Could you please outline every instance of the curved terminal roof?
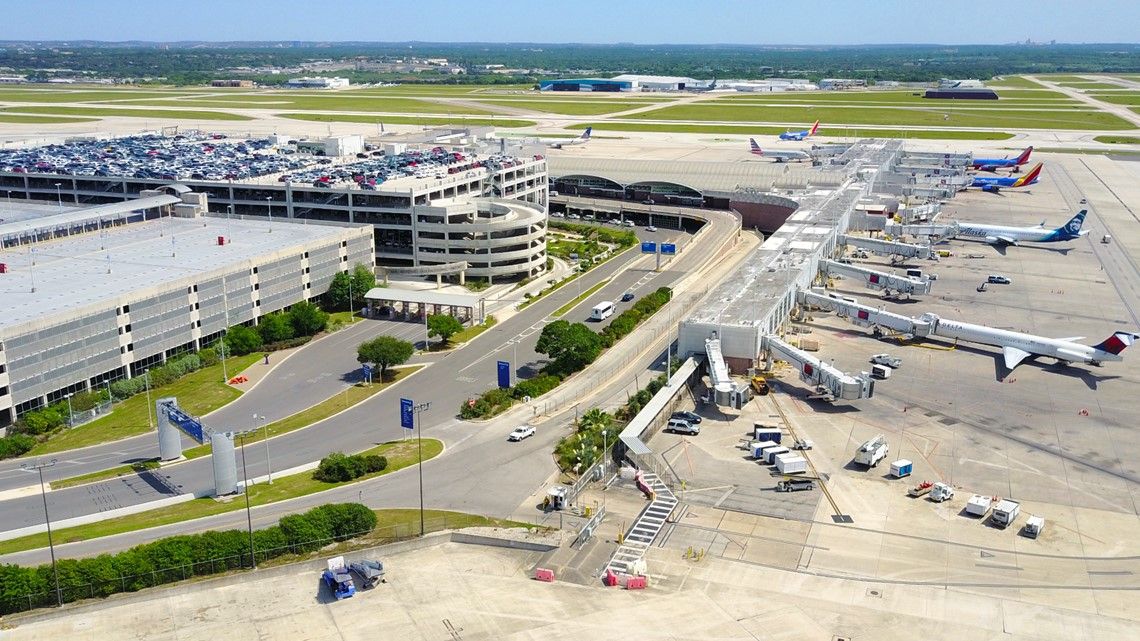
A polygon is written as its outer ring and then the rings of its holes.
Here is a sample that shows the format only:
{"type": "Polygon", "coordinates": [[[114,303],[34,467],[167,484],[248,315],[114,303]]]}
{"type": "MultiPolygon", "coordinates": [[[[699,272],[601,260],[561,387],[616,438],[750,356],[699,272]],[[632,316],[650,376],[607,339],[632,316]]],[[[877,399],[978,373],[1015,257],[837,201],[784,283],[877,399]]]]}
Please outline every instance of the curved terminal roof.
{"type": "Polygon", "coordinates": [[[812,187],[837,187],[845,181],[845,171],[828,170],[782,163],[752,162],[716,162],[602,158],[558,155],[547,157],[548,173],[553,177],[586,176],[606,179],[624,186],[645,182],[670,183],[690,188],[703,194],[729,195],[740,190],[801,189],[812,187]]]}

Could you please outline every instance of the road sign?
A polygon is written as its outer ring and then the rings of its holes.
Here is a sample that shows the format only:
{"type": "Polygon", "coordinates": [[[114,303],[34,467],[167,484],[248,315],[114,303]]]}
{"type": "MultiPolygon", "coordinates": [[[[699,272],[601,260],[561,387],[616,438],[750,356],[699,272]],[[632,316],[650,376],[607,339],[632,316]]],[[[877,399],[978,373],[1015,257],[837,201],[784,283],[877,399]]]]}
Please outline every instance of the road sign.
{"type": "Polygon", "coordinates": [[[400,419],[401,427],[409,430],[414,429],[414,414],[413,403],[412,399],[400,398],[400,419]]]}
{"type": "Polygon", "coordinates": [[[675,255],[677,252],[677,248],[676,244],[672,243],[662,243],[660,247],[660,253],[667,255],[675,255]]]}
{"type": "Polygon", "coordinates": [[[656,253],[657,249],[657,243],[653,242],[641,242],[641,253],[656,253]]]}
{"type": "Polygon", "coordinates": [[[510,387],[511,375],[511,367],[509,362],[500,360],[497,363],[498,387],[502,389],[506,389],[510,387]]]}
{"type": "Polygon", "coordinates": [[[365,381],[370,381],[372,374],[372,369],[367,363],[362,366],[362,376],[365,381]]]}

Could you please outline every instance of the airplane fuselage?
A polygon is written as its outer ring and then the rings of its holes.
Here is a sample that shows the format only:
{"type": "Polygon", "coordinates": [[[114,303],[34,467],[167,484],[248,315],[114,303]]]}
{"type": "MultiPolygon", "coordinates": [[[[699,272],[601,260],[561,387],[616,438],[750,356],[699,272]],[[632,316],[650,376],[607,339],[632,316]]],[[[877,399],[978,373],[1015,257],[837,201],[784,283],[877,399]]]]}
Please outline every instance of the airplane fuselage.
{"type": "Polygon", "coordinates": [[[972,224],[960,224],[955,238],[966,240],[972,240],[986,242],[996,242],[1000,239],[1007,239],[1016,242],[1053,242],[1070,239],[1059,237],[1055,230],[1049,229],[1021,228],[992,225],[972,224]]]}
{"type": "Polygon", "coordinates": [[[1008,347],[1020,350],[1036,355],[1054,358],[1060,361],[1099,364],[1106,361],[1122,361],[1121,355],[1105,351],[1086,345],[1070,341],[993,328],[939,318],[933,334],[945,338],[1000,347],[1008,347]]]}

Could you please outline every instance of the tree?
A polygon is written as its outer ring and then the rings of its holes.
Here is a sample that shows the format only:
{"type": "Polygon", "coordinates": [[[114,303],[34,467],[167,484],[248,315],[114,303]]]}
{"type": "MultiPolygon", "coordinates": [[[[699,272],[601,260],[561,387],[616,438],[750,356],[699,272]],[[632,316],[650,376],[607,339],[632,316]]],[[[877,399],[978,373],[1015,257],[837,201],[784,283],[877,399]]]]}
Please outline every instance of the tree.
{"type": "Polygon", "coordinates": [[[570,323],[563,319],[549,324],[543,329],[536,346],[536,352],[549,356],[552,360],[549,373],[563,375],[568,375],[584,368],[598,357],[602,348],[602,339],[595,333],[582,323],[570,323]]]}
{"type": "MultiPolygon", "coordinates": [[[[332,309],[342,310],[345,309],[351,309],[349,298],[352,278],[348,272],[338,272],[331,282],[326,295],[328,302],[332,309]]],[[[351,293],[355,296],[355,290],[351,293]]]]}
{"type": "Polygon", "coordinates": [[[289,317],[281,313],[275,313],[264,316],[258,323],[257,330],[264,343],[273,343],[287,340],[293,338],[295,334],[293,325],[290,321],[289,317]]]}
{"type": "Polygon", "coordinates": [[[311,336],[325,329],[329,318],[328,314],[310,302],[302,301],[292,306],[288,313],[289,320],[297,336],[311,336]]]}
{"type": "Polygon", "coordinates": [[[388,336],[381,336],[358,345],[357,361],[363,363],[371,363],[380,369],[380,378],[383,379],[389,367],[402,364],[408,360],[414,352],[414,347],[412,343],[388,336]]]}
{"type": "Polygon", "coordinates": [[[377,286],[375,274],[371,268],[362,264],[356,264],[351,272],[338,272],[334,277],[330,285],[327,295],[329,303],[336,309],[356,310],[363,300],[368,291],[377,286]]]}
{"type": "Polygon", "coordinates": [[[440,337],[444,346],[448,343],[451,337],[455,334],[463,330],[463,324],[453,316],[445,314],[434,314],[427,317],[428,337],[440,337]]]}
{"type": "MultiPolygon", "coordinates": [[[[238,325],[228,329],[224,339],[227,355],[241,355],[248,354],[259,349],[263,343],[261,336],[256,331],[249,327],[242,325],[238,325]]],[[[152,377],[152,386],[155,382],[152,377]]]]}

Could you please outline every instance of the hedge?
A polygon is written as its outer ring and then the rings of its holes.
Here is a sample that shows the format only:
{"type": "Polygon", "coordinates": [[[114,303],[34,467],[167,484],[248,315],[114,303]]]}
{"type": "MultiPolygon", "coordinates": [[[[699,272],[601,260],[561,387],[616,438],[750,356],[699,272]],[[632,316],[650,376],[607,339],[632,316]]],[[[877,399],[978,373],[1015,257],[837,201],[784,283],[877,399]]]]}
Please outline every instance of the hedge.
{"type": "MultiPolygon", "coordinates": [[[[60,560],[58,564],[60,588],[64,602],[128,592],[198,576],[210,575],[249,566],[249,549],[248,531],[237,529],[168,537],[112,555],[104,554],[93,558],[60,560]]],[[[280,524],[254,533],[254,546],[258,561],[263,561],[287,554],[313,551],[335,541],[342,541],[372,531],[378,519],[371,509],[359,503],[319,505],[305,513],[283,517],[280,524]]],[[[0,615],[56,605],[55,587],[51,564],[29,567],[7,564],[0,566],[0,615]]]]}
{"type": "Polygon", "coordinates": [[[384,456],[374,455],[346,455],[340,452],[334,452],[322,459],[313,474],[315,480],[331,483],[340,483],[350,481],[368,474],[382,471],[387,468],[388,461],[384,456]]]}

